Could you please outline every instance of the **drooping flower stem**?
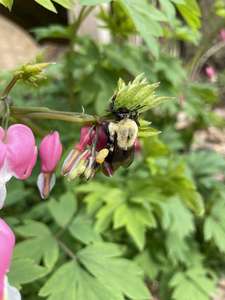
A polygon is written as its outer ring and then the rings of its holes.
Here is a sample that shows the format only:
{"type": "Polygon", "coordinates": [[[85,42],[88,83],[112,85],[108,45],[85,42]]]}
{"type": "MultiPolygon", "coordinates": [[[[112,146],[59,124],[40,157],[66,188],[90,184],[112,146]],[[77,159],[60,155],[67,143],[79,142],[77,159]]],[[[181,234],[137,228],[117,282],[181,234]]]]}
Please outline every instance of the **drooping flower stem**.
{"type": "Polygon", "coordinates": [[[8,102],[6,98],[4,98],[5,103],[6,107],[6,111],[5,116],[3,119],[4,125],[5,134],[3,140],[4,143],[8,142],[7,141],[7,136],[8,122],[10,114],[10,110],[8,102]]]}
{"type": "Polygon", "coordinates": [[[2,100],[6,99],[9,93],[15,84],[19,79],[19,78],[14,76],[5,89],[1,97],[1,101],[2,100]]]}
{"type": "Polygon", "coordinates": [[[98,120],[94,117],[90,118],[80,118],[76,116],[70,116],[62,114],[48,113],[42,113],[36,112],[38,113],[11,113],[11,116],[15,118],[30,118],[37,119],[35,118],[42,119],[47,119],[58,120],[76,123],[83,124],[90,124],[98,122],[96,121],[98,120]]]}
{"type": "Polygon", "coordinates": [[[28,107],[19,107],[11,106],[10,109],[10,116],[16,118],[26,118],[35,119],[37,118],[48,119],[66,121],[75,123],[84,124],[94,124],[100,121],[104,119],[96,117],[87,114],[76,112],[70,112],[53,110],[43,107],[42,108],[34,107],[26,108],[28,107]]]}

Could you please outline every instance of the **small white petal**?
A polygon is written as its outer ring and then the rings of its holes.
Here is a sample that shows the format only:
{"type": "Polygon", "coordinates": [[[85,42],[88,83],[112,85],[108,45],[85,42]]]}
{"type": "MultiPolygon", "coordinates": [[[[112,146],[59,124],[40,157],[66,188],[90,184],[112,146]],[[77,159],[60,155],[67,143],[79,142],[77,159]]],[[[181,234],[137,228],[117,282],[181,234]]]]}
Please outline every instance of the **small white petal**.
{"type": "MultiPolygon", "coordinates": [[[[64,168],[64,167],[70,159],[74,151],[74,149],[72,150],[71,151],[65,160],[62,167],[62,171],[64,168]]],[[[65,175],[64,176],[68,174],[68,173],[64,174],[61,175],[65,175]]]]}
{"type": "Polygon", "coordinates": [[[4,294],[3,299],[8,300],[21,300],[21,296],[19,292],[16,288],[9,285],[7,276],[5,276],[4,281],[4,294]]]}
{"type": "Polygon", "coordinates": [[[0,183],[0,209],[3,207],[7,192],[6,189],[6,185],[4,183],[0,183]]]}
{"type": "Polygon", "coordinates": [[[3,166],[0,170],[0,183],[5,183],[10,180],[13,175],[13,173],[9,172],[7,166],[7,162],[6,159],[3,166]]]}
{"type": "Polygon", "coordinates": [[[37,180],[37,185],[40,192],[41,197],[44,198],[42,194],[43,187],[44,183],[44,177],[43,173],[40,173],[37,180]]]}

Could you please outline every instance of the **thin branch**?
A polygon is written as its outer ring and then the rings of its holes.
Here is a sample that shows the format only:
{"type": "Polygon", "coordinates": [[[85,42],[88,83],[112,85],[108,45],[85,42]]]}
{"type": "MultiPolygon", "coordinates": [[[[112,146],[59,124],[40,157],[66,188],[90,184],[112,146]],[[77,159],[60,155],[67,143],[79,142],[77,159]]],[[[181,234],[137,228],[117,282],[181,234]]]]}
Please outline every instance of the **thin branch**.
{"type": "Polygon", "coordinates": [[[64,243],[59,240],[60,239],[55,238],[56,241],[59,245],[71,259],[76,260],[76,256],[75,255],[64,243]]]}
{"type": "Polygon", "coordinates": [[[220,41],[220,42],[216,44],[213,46],[202,55],[199,59],[190,77],[193,80],[199,73],[202,67],[207,60],[214,54],[222,48],[225,47],[225,41],[220,41]]]}
{"type": "Polygon", "coordinates": [[[61,114],[45,113],[19,113],[11,112],[10,116],[16,118],[26,118],[37,119],[35,118],[42,119],[47,119],[58,120],[76,123],[83,124],[90,124],[98,122],[96,121],[98,120],[94,117],[90,118],[81,118],[74,116],[74,117],[61,114]]]}

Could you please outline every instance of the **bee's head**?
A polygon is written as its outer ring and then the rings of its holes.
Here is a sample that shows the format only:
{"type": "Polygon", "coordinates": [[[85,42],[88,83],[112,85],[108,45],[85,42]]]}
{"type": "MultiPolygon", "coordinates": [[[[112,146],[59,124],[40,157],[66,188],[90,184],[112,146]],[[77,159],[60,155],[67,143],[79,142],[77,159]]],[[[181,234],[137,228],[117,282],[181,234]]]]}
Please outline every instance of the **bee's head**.
{"type": "Polygon", "coordinates": [[[133,119],[133,116],[131,111],[124,107],[120,107],[122,108],[118,108],[116,111],[112,111],[112,112],[114,115],[115,120],[118,122],[126,118],[131,119],[133,119]]]}

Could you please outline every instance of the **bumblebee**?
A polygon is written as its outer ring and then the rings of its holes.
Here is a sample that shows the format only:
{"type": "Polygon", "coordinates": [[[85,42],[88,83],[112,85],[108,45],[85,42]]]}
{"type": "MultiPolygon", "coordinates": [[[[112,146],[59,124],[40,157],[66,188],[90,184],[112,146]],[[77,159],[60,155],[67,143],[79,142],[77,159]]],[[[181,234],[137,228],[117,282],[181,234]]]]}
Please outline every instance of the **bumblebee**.
{"type": "Polygon", "coordinates": [[[140,124],[138,120],[139,115],[138,110],[145,106],[137,106],[134,110],[130,110],[125,107],[121,107],[114,111],[114,103],[116,99],[118,90],[114,95],[110,103],[110,110],[105,110],[114,114],[114,116],[116,123],[108,123],[110,124],[102,123],[101,125],[104,132],[108,137],[107,142],[107,146],[98,153],[92,174],[96,172],[99,167],[104,161],[110,164],[112,170],[115,171],[121,166],[124,168],[128,168],[132,163],[134,159],[135,147],[135,141],[137,137],[138,132],[138,128],[140,124]]]}

